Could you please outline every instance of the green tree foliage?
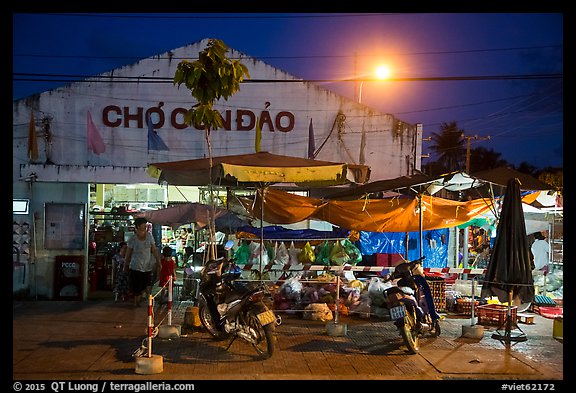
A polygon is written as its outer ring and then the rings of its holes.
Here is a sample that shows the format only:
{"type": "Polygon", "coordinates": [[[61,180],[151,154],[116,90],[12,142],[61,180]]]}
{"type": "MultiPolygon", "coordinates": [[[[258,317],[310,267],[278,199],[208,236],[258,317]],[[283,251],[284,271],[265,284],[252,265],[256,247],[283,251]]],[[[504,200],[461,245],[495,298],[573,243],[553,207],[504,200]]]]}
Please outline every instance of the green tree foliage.
{"type": "Polygon", "coordinates": [[[206,49],[199,53],[199,59],[191,62],[185,59],[179,63],[176,70],[173,83],[179,87],[183,84],[190,90],[192,96],[198,101],[188,111],[183,119],[187,125],[202,126],[208,134],[213,130],[223,127],[223,119],[219,111],[213,108],[214,102],[221,99],[226,100],[240,90],[240,85],[245,77],[250,77],[247,67],[238,60],[232,60],[226,57],[228,48],[222,40],[216,39],[209,39],[206,49]]]}
{"type": "Polygon", "coordinates": [[[478,147],[470,149],[470,172],[472,173],[484,170],[493,169],[499,167],[508,166],[509,164],[507,161],[501,158],[502,154],[493,150],[482,147],[478,147]]]}
{"type": "Polygon", "coordinates": [[[523,161],[516,168],[514,168],[520,172],[533,176],[535,176],[537,168],[527,162],[523,161]]]}
{"type": "Polygon", "coordinates": [[[562,193],[563,191],[563,170],[556,168],[545,168],[539,172],[538,179],[542,181],[555,187],[556,190],[562,193]]]}
{"type": "Polygon", "coordinates": [[[431,139],[433,144],[428,147],[438,155],[438,161],[442,162],[444,167],[449,171],[456,171],[463,170],[466,156],[466,150],[464,146],[464,140],[462,137],[464,134],[464,130],[458,128],[457,122],[452,122],[448,123],[444,122],[441,125],[439,134],[435,132],[431,134],[431,139]]]}
{"type": "MultiPolygon", "coordinates": [[[[224,121],[219,111],[214,109],[214,102],[221,99],[226,100],[240,90],[240,85],[245,77],[250,77],[247,67],[238,60],[230,60],[226,55],[229,48],[220,39],[209,39],[207,46],[203,51],[199,52],[199,59],[191,62],[186,60],[181,61],[178,65],[172,82],[179,87],[183,84],[190,90],[192,95],[197,101],[187,112],[184,117],[185,124],[197,127],[203,127],[205,131],[205,137],[207,144],[210,168],[212,168],[212,152],[210,140],[210,131],[223,127],[224,121]]],[[[211,246],[208,253],[214,260],[217,256],[215,242],[215,221],[214,212],[210,211],[209,229],[211,246]]],[[[215,202],[213,187],[212,171],[210,170],[209,188],[210,192],[210,202],[213,206],[215,202]]]]}

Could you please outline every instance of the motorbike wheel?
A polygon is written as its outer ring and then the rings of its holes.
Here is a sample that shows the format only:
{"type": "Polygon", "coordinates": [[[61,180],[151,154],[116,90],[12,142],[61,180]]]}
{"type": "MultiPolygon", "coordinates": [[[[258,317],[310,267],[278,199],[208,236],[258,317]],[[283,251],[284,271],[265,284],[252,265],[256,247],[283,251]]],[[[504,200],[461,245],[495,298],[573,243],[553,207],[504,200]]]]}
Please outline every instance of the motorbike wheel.
{"type": "Polygon", "coordinates": [[[246,322],[255,340],[252,345],[256,351],[263,359],[267,359],[271,357],[275,350],[275,323],[271,323],[264,326],[262,325],[257,317],[257,313],[262,311],[252,310],[247,313],[246,322]]]}
{"type": "Polygon", "coordinates": [[[208,332],[212,336],[217,340],[221,340],[226,339],[229,335],[224,331],[220,330],[215,322],[208,305],[203,297],[200,297],[199,302],[199,318],[203,326],[208,332]]]}
{"type": "Polygon", "coordinates": [[[417,322],[415,312],[416,311],[407,309],[403,324],[400,328],[400,332],[404,342],[407,348],[409,353],[414,354],[418,353],[419,347],[419,338],[417,328],[417,322]]]}

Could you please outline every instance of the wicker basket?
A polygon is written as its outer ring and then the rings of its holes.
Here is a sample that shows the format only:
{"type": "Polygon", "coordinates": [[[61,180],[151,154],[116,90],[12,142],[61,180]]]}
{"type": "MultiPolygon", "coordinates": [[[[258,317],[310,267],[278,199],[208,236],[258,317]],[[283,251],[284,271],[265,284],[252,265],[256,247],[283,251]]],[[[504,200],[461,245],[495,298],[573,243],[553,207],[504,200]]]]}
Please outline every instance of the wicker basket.
{"type": "MultiPolygon", "coordinates": [[[[507,305],[495,304],[487,304],[478,307],[478,324],[501,325],[505,323],[508,307],[507,305]]],[[[517,306],[511,306],[511,315],[512,321],[517,321],[517,306]]]]}

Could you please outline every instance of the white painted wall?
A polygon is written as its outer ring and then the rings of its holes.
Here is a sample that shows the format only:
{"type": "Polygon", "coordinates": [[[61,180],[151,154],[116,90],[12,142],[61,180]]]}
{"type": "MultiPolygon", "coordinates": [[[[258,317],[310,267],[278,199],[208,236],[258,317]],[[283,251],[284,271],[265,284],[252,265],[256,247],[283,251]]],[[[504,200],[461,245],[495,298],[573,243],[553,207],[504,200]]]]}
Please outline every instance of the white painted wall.
{"type": "MultiPolygon", "coordinates": [[[[177,88],[171,83],[146,83],[143,78],[139,83],[119,83],[122,77],[172,77],[180,59],[192,59],[207,45],[205,41],[173,50],[173,59],[168,61],[168,52],[112,71],[104,76],[114,75],[118,79],[101,82],[80,82],[13,102],[13,137],[15,178],[35,172],[41,181],[100,181],[99,173],[116,177],[115,172],[127,182],[155,182],[141,170],[152,162],[200,158],[208,155],[203,131],[188,127],[178,130],[178,124],[183,124],[182,110],[188,109],[194,102],[188,90],[183,86],[177,88]],[[55,166],[30,166],[26,154],[28,125],[31,113],[36,117],[40,156],[36,163],[45,164],[46,158],[42,119],[48,119],[51,134],[50,157],[55,166]],[[170,151],[148,151],[145,112],[154,107],[159,111],[151,114],[152,123],[159,124],[161,113],[165,115],[165,122],[156,131],[169,147],[170,151]],[[89,112],[106,146],[105,152],[97,155],[87,149],[87,117],[89,112]]],[[[266,83],[243,83],[239,92],[227,101],[222,100],[216,106],[223,114],[230,110],[231,130],[212,130],[211,137],[214,156],[248,153],[254,152],[255,124],[250,125],[249,116],[243,116],[241,124],[248,130],[237,130],[238,110],[247,111],[255,116],[280,120],[280,128],[287,128],[293,115],[293,127],[283,132],[272,122],[272,130],[268,123],[263,123],[261,149],[272,153],[303,157],[307,156],[309,123],[312,119],[316,148],[324,144],[316,159],[369,165],[372,170],[371,180],[380,180],[410,174],[421,167],[418,152],[421,145],[421,136],[416,127],[307,82],[287,83],[266,83]],[[341,122],[336,122],[337,114],[342,112],[341,122]]],[[[267,80],[295,80],[293,76],[231,49],[230,57],[243,57],[242,62],[247,65],[252,79],[267,80]]]]}

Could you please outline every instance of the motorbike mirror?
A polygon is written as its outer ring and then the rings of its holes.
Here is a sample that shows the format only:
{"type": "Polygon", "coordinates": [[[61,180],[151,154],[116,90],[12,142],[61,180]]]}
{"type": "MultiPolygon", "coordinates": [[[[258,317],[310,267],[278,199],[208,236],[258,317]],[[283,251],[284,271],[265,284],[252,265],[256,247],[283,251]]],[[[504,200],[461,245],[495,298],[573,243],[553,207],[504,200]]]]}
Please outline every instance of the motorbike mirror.
{"type": "Polygon", "coordinates": [[[224,248],[227,252],[228,251],[233,247],[234,243],[232,240],[228,240],[225,245],[224,248]]]}
{"type": "Polygon", "coordinates": [[[424,272],[423,267],[420,260],[420,263],[417,263],[412,269],[412,275],[417,275],[424,276],[424,272]]]}

